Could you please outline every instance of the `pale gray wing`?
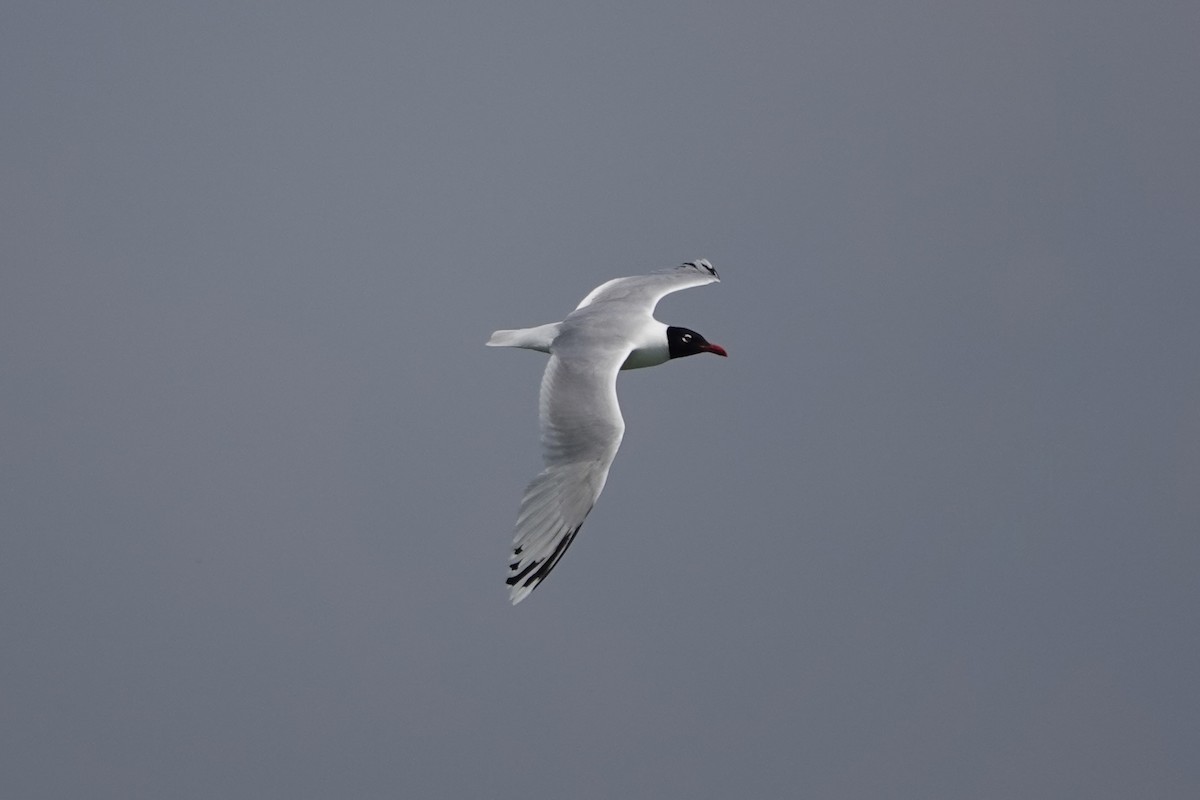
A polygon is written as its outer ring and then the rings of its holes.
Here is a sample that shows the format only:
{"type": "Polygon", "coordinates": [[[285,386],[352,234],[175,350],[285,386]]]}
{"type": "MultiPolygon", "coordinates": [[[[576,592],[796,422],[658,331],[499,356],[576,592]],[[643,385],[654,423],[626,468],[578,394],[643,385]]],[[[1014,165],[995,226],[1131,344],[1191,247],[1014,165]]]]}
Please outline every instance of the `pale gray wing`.
{"type": "Polygon", "coordinates": [[[546,467],[526,488],[520,507],[507,580],[513,605],[521,601],[548,575],[568,548],[600,494],[623,435],[624,425],[616,394],[616,377],[629,351],[619,347],[600,348],[575,343],[569,335],[557,342],[542,379],[539,404],[543,455],[546,467]]]}
{"type": "Polygon", "coordinates": [[[581,301],[576,310],[598,303],[618,302],[628,306],[630,311],[637,311],[650,315],[663,296],[683,289],[720,281],[716,271],[708,259],[699,259],[676,267],[662,270],[646,275],[613,279],[596,288],[581,301]]]}

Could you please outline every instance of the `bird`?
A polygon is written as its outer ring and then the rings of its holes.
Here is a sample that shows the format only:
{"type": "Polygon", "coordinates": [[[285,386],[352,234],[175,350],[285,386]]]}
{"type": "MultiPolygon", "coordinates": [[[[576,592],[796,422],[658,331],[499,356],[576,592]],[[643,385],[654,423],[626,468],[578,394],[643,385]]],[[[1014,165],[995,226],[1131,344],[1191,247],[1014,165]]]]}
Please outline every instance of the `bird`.
{"type": "Polygon", "coordinates": [[[663,296],[683,289],[719,282],[717,270],[704,258],[652,273],[609,280],[589,293],[563,321],[528,328],[494,331],[487,346],[522,348],[547,353],[550,357],[541,381],[539,396],[540,436],[544,468],[527,486],[519,507],[507,580],[513,606],[522,601],[544,580],[566,552],[601,493],[625,430],[616,392],[616,379],[621,370],[644,368],[703,352],[727,357],[727,351],[689,328],[667,325],[654,318],[653,311],[663,296]]]}

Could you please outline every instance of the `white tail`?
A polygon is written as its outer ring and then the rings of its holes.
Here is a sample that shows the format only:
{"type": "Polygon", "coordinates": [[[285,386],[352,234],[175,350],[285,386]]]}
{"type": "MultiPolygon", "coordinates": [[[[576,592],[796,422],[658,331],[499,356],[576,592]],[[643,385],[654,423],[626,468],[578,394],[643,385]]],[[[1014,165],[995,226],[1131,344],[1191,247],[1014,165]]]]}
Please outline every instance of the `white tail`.
{"type": "Polygon", "coordinates": [[[544,325],[528,328],[509,330],[499,330],[494,332],[486,344],[488,346],[524,348],[548,353],[552,342],[558,333],[560,323],[552,323],[544,325]]]}

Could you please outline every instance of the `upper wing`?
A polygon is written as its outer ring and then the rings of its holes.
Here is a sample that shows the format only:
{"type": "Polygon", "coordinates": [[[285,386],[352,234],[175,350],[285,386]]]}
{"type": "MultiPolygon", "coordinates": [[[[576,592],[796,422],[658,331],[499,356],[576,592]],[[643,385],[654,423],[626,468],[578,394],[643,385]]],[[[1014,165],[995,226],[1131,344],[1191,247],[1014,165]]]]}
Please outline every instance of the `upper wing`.
{"type": "Polygon", "coordinates": [[[604,350],[576,345],[571,337],[556,344],[541,383],[540,404],[541,437],[546,468],[526,487],[519,511],[507,584],[511,587],[510,598],[514,604],[523,599],[548,575],[567,549],[602,490],[625,429],[616,394],[616,377],[629,351],[615,348],[604,350]]]}
{"type": "Polygon", "coordinates": [[[674,291],[720,281],[716,271],[708,259],[700,259],[675,267],[657,271],[647,275],[613,279],[596,288],[581,301],[576,310],[595,303],[617,301],[628,304],[631,310],[637,310],[649,315],[662,297],[674,291]]]}

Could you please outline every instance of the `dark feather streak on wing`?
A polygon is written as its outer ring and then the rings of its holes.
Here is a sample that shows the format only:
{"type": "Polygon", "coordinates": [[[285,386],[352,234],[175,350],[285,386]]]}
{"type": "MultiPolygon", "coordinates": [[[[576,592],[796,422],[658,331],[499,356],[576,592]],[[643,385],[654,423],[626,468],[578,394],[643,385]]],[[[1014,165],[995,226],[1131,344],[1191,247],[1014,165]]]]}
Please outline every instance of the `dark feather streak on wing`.
{"type": "MultiPolygon", "coordinates": [[[[519,573],[506,579],[506,584],[511,586],[521,580],[532,571],[539,566],[540,562],[538,561],[532,561],[519,573]]],[[[519,564],[519,562],[510,564],[510,568],[515,570],[519,564]]]]}
{"type": "Polygon", "coordinates": [[[701,264],[697,262],[685,262],[680,266],[685,267],[689,267],[698,271],[702,270],[715,277],[719,277],[714,267],[709,264],[701,264]]]}
{"type": "MultiPolygon", "coordinates": [[[[551,554],[543,560],[534,560],[518,573],[506,579],[506,584],[510,586],[520,583],[524,587],[534,587],[548,576],[574,539],[581,527],[582,523],[562,537],[551,554]]],[[[519,565],[519,560],[510,564],[510,569],[515,570],[519,565]]],[[[514,555],[519,555],[518,551],[514,549],[514,555]]]]}
{"type": "Polygon", "coordinates": [[[528,579],[524,585],[528,587],[532,583],[539,582],[545,578],[556,565],[573,541],[581,527],[581,525],[571,530],[559,543],[552,554],[532,576],[528,579]]]}

